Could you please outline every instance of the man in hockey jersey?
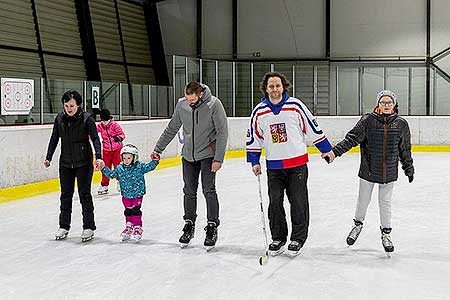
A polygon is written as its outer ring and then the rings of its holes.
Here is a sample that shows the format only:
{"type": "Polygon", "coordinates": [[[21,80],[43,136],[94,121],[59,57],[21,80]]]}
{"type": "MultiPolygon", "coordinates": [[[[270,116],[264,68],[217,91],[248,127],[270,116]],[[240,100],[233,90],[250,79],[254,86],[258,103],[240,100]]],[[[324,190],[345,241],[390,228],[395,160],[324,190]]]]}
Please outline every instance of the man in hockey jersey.
{"type": "Polygon", "coordinates": [[[323,153],[328,153],[332,149],[331,145],[312,114],[300,100],[289,96],[287,92],[290,84],[283,74],[275,72],[265,74],[260,85],[260,90],[265,96],[251,113],[250,126],[247,136],[248,140],[246,144],[247,159],[252,165],[252,170],[256,176],[261,175],[260,156],[263,147],[266,151],[266,162],[268,181],[269,205],[268,213],[270,229],[273,241],[269,246],[269,254],[274,255],[282,254],[288,235],[288,230],[283,203],[285,191],[290,204],[292,228],[288,250],[292,256],[297,255],[307,239],[309,222],[309,208],[307,184],[308,174],[307,164],[308,160],[306,137],[310,138],[315,146],[323,153]]]}
{"type": "Polygon", "coordinates": [[[207,250],[212,249],[215,245],[217,238],[217,228],[220,224],[219,217],[219,204],[215,186],[216,172],[222,167],[228,136],[227,116],[220,100],[212,94],[208,86],[197,82],[190,82],[185,88],[184,97],[179,99],[171,119],[158,141],[152,154],[152,159],[157,160],[161,154],[183,125],[184,144],[182,150],[182,162],[184,186],[183,190],[184,196],[184,217],[185,223],[182,235],[179,240],[181,247],[186,247],[194,236],[197,205],[197,193],[199,177],[201,172],[202,190],[206,199],[207,217],[206,236],[203,244],[207,250]]]}
{"type": "Polygon", "coordinates": [[[405,174],[411,183],[414,178],[413,160],[411,156],[411,136],[407,121],[398,115],[398,109],[397,96],[392,91],[382,90],[377,95],[377,105],[372,113],[365,114],[351,130],[346,134],[345,138],[334,147],[331,153],[322,156],[328,156],[330,163],[337,156],[341,156],[353,147],[360,145],[361,153],[361,162],[358,176],[360,176],[359,191],[354,220],[354,225],[347,238],[347,245],[353,245],[361,232],[363,224],[374,186],[377,182],[379,190],[378,197],[379,202],[381,239],[385,252],[394,252],[394,247],[390,237],[391,227],[391,199],[395,182],[398,177],[398,164],[399,158],[405,174]]]}

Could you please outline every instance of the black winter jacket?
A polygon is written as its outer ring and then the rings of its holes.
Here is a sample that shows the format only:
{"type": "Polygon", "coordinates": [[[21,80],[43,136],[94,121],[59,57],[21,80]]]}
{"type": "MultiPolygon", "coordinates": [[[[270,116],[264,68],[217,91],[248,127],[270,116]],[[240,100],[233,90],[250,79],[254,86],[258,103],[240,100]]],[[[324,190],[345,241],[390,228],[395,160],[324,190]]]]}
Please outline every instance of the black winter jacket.
{"type": "Polygon", "coordinates": [[[46,158],[47,160],[51,161],[60,137],[61,139],[61,145],[60,166],[71,168],[75,168],[87,165],[93,163],[93,155],[91,146],[89,142],[89,136],[93,143],[96,155],[96,159],[101,159],[101,146],[96,127],[95,122],[90,113],[85,112],[80,108],[74,116],[69,116],[64,112],[59,113],[55,119],[52,134],[49,143],[46,158]]]}
{"type": "Polygon", "coordinates": [[[411,156],[411,137],[409,127],[407,121],[399,116],[395,113],[388,115],[381,115],[375,112],[372,112],[361,117],[357,124],[348,132],[343,140],[333,147],[333,151],[336,156],[340,156],[352,148],[360,144],[361,156],[361,162],[358,176],[368,181],[382,184],[396,181],[398,177],[398,164],[399,158],[406,176],[410,176],[414,174],[413,160],[411,156]]]}

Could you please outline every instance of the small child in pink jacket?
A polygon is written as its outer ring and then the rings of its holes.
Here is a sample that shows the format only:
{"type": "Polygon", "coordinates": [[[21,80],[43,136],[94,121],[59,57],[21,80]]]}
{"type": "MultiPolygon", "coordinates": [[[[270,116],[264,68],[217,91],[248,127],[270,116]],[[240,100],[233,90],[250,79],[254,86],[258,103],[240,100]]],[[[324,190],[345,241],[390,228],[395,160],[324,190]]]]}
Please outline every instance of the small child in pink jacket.
{"type": "MultiPolygon", "coordinates": [[[[113,118],[110,113],[108,109],[105,108],[100,111],[100,116],[101,122],[97,126],[97,132],[101,135],[102,141],[102,154],[105,164],[108,168],[112,169],[112,166],[117,167],[121,162],[120,152],[123,146],[122,142],[125,138],[125,135],[121,127],[113,118]]],[[[107,194],[108,192],[109,178],[102,174],[101,186],[98,191],[98,195],[107,194]]],[[[118,190],[120,191],[120,187],[117,185],[118,190]]]]}

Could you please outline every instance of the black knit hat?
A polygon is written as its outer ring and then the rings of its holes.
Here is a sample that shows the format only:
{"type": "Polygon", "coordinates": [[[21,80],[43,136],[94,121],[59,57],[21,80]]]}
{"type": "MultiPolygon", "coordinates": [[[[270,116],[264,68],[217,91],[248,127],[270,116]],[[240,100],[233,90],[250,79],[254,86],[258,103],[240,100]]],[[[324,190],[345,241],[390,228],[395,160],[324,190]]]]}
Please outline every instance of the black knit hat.
{"type": "Polygon", "coordinates": [[[101,109],[100,114],[100,119],[103,121],[107,121],[111,119],[111,115],[109,110],[105,108],[103,109],[101,109]]]}

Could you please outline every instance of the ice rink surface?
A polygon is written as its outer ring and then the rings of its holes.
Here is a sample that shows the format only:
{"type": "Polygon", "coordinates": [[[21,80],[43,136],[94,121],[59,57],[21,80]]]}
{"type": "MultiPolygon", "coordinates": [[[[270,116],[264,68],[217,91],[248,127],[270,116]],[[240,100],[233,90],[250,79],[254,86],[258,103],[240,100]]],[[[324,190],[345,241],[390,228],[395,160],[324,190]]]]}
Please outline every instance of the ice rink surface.
{"type": "MultiPolygon", "coordinates": [[[[205,200],[200,192],[195,238],[188,248],[180,249],[178,241],[183,225],[181,166],[168,169],[157,170],[147,175],[147,192],[143,204],[144,236],[140,243],[121,243],[119,237],[124,225],[122,202],[113,182],[110,186],[111,194],[107,196],[94,196],[97,228],[94,240],[87,243],[80,243],[81,215],[78,197],[74,199],[71,230],[68,239],[55,242],[54,235],[58,227],[59,193],[0,204],[0,299],[259,299],[450,299],[450,153],[413,153],[416,172],[414,182],[409,184],[401,169],[393,197],[393,230],[391,235],[396,249],[393,256],[388,260],[381,246],[376,188],[361,235],[354,246],[347,248],[345,240],[351,228],[358,188],[359,154],[348,154],[328,166],[318,155],[310,155],[309,172],[310,226],[308,239],[298,257],[292,259],[285,254],[270,258],[267,266],[259,266],[258,257],[264,253],[264,242],[261,227],[257,180],[243,159],[228,159],[217,176],[217,189],[219,194],[221,223],[217,247],[209,252],[204,252],[205,200]]],[[[262,178],[265,210],[268,202],[265,173],[262,178]]],[[[289,218],[289,205],[286,198],[285,206],[289,218]]]]}

